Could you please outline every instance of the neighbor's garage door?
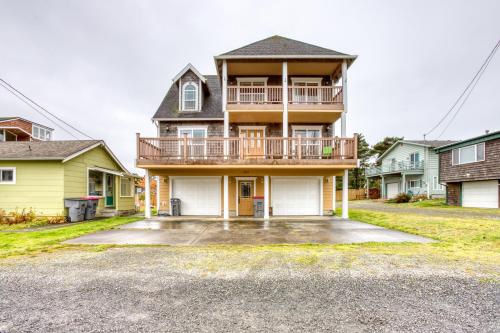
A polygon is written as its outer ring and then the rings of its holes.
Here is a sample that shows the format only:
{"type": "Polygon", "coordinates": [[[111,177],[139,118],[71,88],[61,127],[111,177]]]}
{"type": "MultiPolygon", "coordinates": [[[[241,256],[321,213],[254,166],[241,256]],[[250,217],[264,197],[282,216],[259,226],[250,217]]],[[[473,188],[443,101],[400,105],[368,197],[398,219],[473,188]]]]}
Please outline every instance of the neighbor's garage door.
{"type": "Polygon", "coordinates": [[[499,207],[498,188],[498,183],[497,179],[492,181],[486,181],[464,182],[462,184],[462,206],[465,207],[498,208],[499,207]]]}
{"type": "Polygon", "coordinates": [[[180,178],[172,178],[172,198],[179,198],[181,201],[181,215],[220,215],[221,209],[221,179],[218,177],[184,177],[180,178]]]}
{"type": "Polygon", "coordinates": [[[399,184],[397,183],[388,183],[387,186],[387,198],[390,199],[396,197],[399,192],[399,184]]]}
{"type": "Polygon", "coordinates": [[[271,187],[271,194],[273,214],[277,216],[282,215],[320,215],[320,194],[321,192],[320,187],[322,184],[321,179],[316,177],[312,178],[306,177],[293,177],[289,178],[272,178],[271,187]]]}

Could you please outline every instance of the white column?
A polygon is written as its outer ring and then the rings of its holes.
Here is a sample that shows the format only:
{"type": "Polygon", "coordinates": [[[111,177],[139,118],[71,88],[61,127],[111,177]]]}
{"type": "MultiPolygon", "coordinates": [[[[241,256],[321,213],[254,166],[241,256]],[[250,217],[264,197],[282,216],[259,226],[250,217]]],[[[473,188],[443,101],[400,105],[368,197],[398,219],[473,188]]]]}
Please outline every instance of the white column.
{"type": "MultiPolygon", "coordinates": [[[[226,60],[223,60],[222,67],[222,110],[224,117],[224,138],[228,138],[229,136],[229,115],[227,111],[227,64],[226,60]]],[[[228,143],[224,141],[224,148],[223,146],[225,158],[227,158],[228,150],[228,143]]]]}
{"type": "Polygon", "coordinates": [[[406,193],[407,189],[406,188],[406,176],[403,172],[402,175],[402,190],[400,190],[404,193],[406,193]]]}
{"type": "Polygon", "coordinates": [[[229,182],[228,177],[226,174],[224,177],[223,175],[223,180],[224,184],[223,185],[223,189],[224,193],[223,194],[224,198],[223,217],[225,220],[229,219],[229,182]]]}
{"type": "Polygon", "coordinates": [[[381,176],[381,187],[380,192],[381,194],[381,198],[385,199],[385,180],[384,176],[381,176]]]}
{"type": "Polygon", "coordinates": [[[162,177],[158,176],[156,178],[156,199],[157,213],[159,213],[161,205],[160,190],[160,184],[161,178],[162,177]]]}
{"type": "Polygon", "coordinates": [[[287,63],[286,61],[282,63],[282,89],[283,109],[283,137],[288,137],[288,74],[287,63]]]}
{"type": "Polygon", "coordinates": [[[341,119],[341,136],[344,137],[346,136],[346,117],[348,110],[347,79],[347,62],[345,59],[342,64],[342,92],[343,98],[344,112],[342,112],[341,119]]]}
{"type": "Polygon", "coordinates": [[[346,219],[349,217],[348,212],[348,169],[344,170],[344,173],[342,181],[343,186],[342,187],[342,218],[346,219]]]}
{"type": "Polygon", "coordinates": [[[150,183],[150,178],[149,171],[147,168],[145,171],[145,218],[151,218],[151,202],[150,183]]]}
{"type": "Polygon", "coordinates": [[[269,219],[269,176],[264,176],[264,219],[269,219]]]}
{"type": "MultiPolygon", "coordinates": [[[[285,60],[282,64],[282,97],[283,105],[282,136],[286,138],[288,135],[288,66],[285,60]]],[[[284,155],[287,155],[288,151],[288,142],[286,139],[283,143],[284,155]]]]}
{"type": "Polygon", "coordinates": [[[332,200],[332,209],[334,213],[336,209],[336,176],[331,177],[333,178],[332,191],[333,191],[332,200]]]}

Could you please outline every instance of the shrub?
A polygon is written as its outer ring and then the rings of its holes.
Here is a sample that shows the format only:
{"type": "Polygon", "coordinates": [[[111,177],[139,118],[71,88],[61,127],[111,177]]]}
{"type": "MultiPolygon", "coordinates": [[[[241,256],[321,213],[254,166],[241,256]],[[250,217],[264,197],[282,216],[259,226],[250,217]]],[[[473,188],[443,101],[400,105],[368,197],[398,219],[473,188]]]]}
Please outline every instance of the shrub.
{"type": "Polygon", "coordinates": [[[66,223],[66,217],[61,215],[59,215],[55,216],[49,217],[46,219],[48,224],[59,224],[66,223]]]}
{"type": "Polygon", "coordinates": [[[409,194],[405,193],[399,193],[395,198],[387,200],[389,201],[387,202],[394,203],[407,203],[411,200],[411,196],[409,194]]]}
{"type": "Polygon", "coordinates": [[[6,214],[5,210],[1,209],[0,210],[0,224],[5,223],[6,221],[6,214]]]}
{"type": "Polygon", "coordinates": [[[420,195],[416,195],[412,196],[410,202],[420,202],[426,200],[428,200],[428,198],[426,194],[418,194],[420,195]]]}
{"type": "Polygon", "coordinates": [[[17,210],[10,215],[12,215],[12,219],[8,219],[12,222],[8,224],[10,224],[27,223],[35,221],[36,217],[36,214],[34,210],[30,208],[29,210],[24,209],[20,212],[16,209],[17,210]]]}

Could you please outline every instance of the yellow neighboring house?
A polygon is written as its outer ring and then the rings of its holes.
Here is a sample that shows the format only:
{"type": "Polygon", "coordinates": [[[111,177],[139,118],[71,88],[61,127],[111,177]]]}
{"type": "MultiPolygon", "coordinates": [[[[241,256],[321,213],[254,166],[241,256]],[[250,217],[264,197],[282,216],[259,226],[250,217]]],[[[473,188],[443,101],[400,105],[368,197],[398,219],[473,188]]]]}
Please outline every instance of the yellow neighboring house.
{"type": "Polygon", "coordinates": [[[100,196],[97,214],[107,216],[127,214],[135,211],[134,196],[134,178],[120,162],[102,140],[76,140],[74,141],[26,141],[0,142],[0,208],[8,213],[16,210],[33,209],[37,215],[46,216],[66,215],[64,204],[64,198],[78,198],[90,196],[100,196]]]}
{"type": "MultiPolygon", "coordinates": [[[[357,135],[347,137],[347,72],[356,56],[278,36],[268,38],[214,57],[216,75],[203,75],[190,63],[174,77],[164,99],[152,119],[157,127],[157,137],[142,137],[137,133],[137,167],[145,169],[147,182],[151,176],[158,176],[160,211],[172,213],[170,198],[180,198],[182,215],[238,216],[299,216],[331,214],[335,207],[335,176],[343,176],[343,217],[347,218],[348,170],[357,167],[357,135]],[[259,205],[263,201],[263,213],[258,205],[259,215],[254,210],[254,200],[259,205]],[[335,131],[336,124],[340,131],[335,131]]],[[[146,216],[150,217],[149,203],[146,203],[146,216]]]]}

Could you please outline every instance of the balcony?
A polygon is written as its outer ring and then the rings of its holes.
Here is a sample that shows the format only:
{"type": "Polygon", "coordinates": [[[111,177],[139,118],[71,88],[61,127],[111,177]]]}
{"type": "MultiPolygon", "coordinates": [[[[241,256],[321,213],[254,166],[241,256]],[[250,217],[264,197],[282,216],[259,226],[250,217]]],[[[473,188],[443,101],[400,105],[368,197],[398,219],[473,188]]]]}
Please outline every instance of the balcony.
{"type": "Polygon", "coordinates": [[[138,136],[137,141],[137,165],[191,165],[195,164],[204,165],[270,165],[274,166],[283,165],[356,165],[357,155],[357,137],[351,138],[288,138],[278,137],[254,138],[240,137],[222,138],[218,137],[198,138],[172,138],[168,137],[152,138],[142,138],[138,136]]]}
{"type": "MultiPolygon", "coordinates": [[[[282,104],[283,100],[283,86],[276,86],[229,86],[227,94],[227,104],[282,104]]],[[[301,86],[297,87],[288,87],[288,104],[343,104],[342,90],[341,86],[301,86]]]]}
{"type": "Polygon", "coordinates": [[[385,165],[367,168],[366,171],[366,175],[370,177],[383,175],[385,174],[402,173],[419,174],[424,172],[424,161],[412,162],[402,161],[400,162],[392,163],[389,165],[385,165]]]}

